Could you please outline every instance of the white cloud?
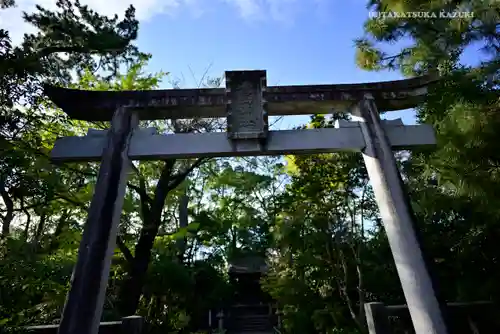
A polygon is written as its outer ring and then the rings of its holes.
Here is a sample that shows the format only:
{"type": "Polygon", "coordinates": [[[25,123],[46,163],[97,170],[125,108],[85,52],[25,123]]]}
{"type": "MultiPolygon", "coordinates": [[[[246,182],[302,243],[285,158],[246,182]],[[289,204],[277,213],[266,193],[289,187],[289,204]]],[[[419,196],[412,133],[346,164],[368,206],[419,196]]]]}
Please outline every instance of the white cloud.
{"type": "MultiPolygon", "coordinates": [[[[109,15],[113,15],[117,13],[123,13],[131,3],[136,9],[136,14],[138,19],[143,21],[148,20],[154,16],[164,13],[172,13],[185,2],[191,2],[194,0],[131,0],[127,1],[121,0],[82,0],[81,3],[87,5],[101,14],[109,15]]],[[[31,27],[22,21],[22,12],[34,12],[36,4],[48,9],[56,9],[56,0],[16,0],[17,7],[0,10],[0,27],[9,30],[14,43],[21,41],[24,33],[33,31],[31,27]]]]}
{"type": "Polygon", "coordinates": [[[262,12],[262,6],[259,0],[226,0],[227,3],[235,6],[239,11],[242,16],[246,18],[254,18],[259,17],[262,12]]]}
{"type": "MultiPolygon", "coordinates": [[[[141,21],[146,21],[158,15],[174,15],[181,9],[187,9],[194,17],[198,17],[204,14],[206,9],[212,9],[214,4],[218,5],[223,4],[228,5],[236,10],[245,19],[267,19],[285,22],[290,22],[298,11],[307,7],[318,7],[323,2],[328,0],[127,0],[81,0],[81,3],[87,5],[101,14],[110,15],[117,13],[123,13],[130,3],[135,6],[137,18],[141,21]]],[[[48,9],[55,9],[56,0],[16,0],[17,6],[18,7],[0,10],[0,27],[9,31],[14,43],[20,42],[24,33],[31,32],[33,28],[22,21],[22,12],[34,12],[36,3],[48,9]]]]}
{"type": "Polygon", "coordinates": [[[324,0],[250,0],[224,0],[228,3],[237,8],[241,16],[246,19],[267,19],[289,23],[300,10],[305,10],[310,6],[316,7],[318,1],[326,1],[324,0]]]}

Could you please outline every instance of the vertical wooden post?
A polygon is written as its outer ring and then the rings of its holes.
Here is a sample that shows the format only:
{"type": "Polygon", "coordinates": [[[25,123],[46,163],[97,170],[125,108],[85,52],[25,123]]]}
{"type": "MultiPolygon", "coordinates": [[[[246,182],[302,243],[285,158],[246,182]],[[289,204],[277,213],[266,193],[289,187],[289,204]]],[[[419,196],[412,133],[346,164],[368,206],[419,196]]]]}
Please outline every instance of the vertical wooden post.
{"type": "Polygon", "coordinates": [[[78,259],[71,280],[71,287],[66,300],[58,333],[63,334],[97,334],[103,307],[112,256],[115,248],[117,230],[120,218],[126,187],[126,180],[130,162],[128,156],[128,144],[134,129],[138,123],[137,117],[127,107],[121,107],[116,111],[107,135],[107,145],[103,151],[99,173],[78,253],[78,259]]]}
{"type": "Polygon", "coordinates": [[[402,180],[391,147],[381,123],[379,114],[372,96],[368,95],[358,105],[354,111],[355,115],[363,118],[360,123],[366,146],[362,153],[381,216],[410,313],[416,334],[445,334],[447,331],[433,286],[424,261],[423,255],[416,237],[409,205],[405,197],[402,180]]]}
{"type": "Polygon", "coordinates": [[[130,316],[122,318],[121,334],[141,334],[143,330],[144,320],[144,318],[140,316],[130,316]]]}
{"type": "Polygon", "coordinates": [[[366,320],[369,334],[390,334],[389,329],[390,329],[388,321],[388,315],[385,308],[385,304],[378,302],[373,302],[371,303],[366,303],[364,304],[366,320]]]}

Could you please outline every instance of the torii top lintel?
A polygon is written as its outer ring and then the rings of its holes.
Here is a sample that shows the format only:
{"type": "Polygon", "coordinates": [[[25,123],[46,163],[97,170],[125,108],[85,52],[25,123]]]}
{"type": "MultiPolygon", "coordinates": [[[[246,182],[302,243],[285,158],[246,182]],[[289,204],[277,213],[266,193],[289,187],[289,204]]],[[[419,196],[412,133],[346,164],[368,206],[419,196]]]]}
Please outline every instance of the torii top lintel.
{"type": "MultiPolygon", "coordinates": [[[[116,109],[121,106],[128,106],[138,110],[139,118],[143,120],[226,117],[227,89],[221,88],[149,90],[137,91],[92,91],[62,88],[51,85],[44,85],[44,92],[54,103],[73,119],[92,121],[110,121],[116,109]]],[[[266,102],[266,108],[269,116],[290,115],[299,115],[319,113],[330,113],[334,110],[344,110],[361,99],[367,92],[375,98],[379,111],[390,111],[406,109],[414,107],[421,102],[427,93],[427,86],[438,79],[428,76],[402,80],[354,84],[283,86],[268,86],[263,88],[262,95],[266,102]]],[[[238,72],[251,75],[252,72],[261,74],[265,77],[265,71],[229,71],[226,75],[238,72]]]]}

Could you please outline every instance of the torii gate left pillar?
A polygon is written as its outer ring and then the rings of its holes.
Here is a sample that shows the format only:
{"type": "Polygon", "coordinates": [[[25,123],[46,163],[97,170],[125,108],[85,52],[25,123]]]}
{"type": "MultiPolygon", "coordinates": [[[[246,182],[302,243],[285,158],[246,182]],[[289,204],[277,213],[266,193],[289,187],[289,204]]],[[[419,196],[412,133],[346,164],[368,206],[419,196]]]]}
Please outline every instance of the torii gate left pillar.
{"type": "Polygon", "coordinates": [[[128,151],[130,139],[138,123],[137,115],[129,108],[122,106],[117,109],[106,137],[107,144],[102,152],[102,158],[98,177],[78,253],[78,259],[71,278],[71,286],[66,300],[58,333],[71,334],[83,334],[98,333],[109,275],[111,262],[116,243],[116,237],[124,200],[127,176],[131,163],[128,156],[128,151]]]}
{"type": "Polygon", "coordinates": [[[428,125],[405,126],[390,123],[383,125],[374,100],[394,110],[412,107],[412,100],[425,86],[419,78],[394,82],[346,85],[296,86],[266,87],[265,71],[236,71],[226,73],[227,88],[223,90],[176,90],[139,92],[114,92],[113,98],[109,97],[110,92],[86,92],[48,87],[48,96],[69,114],[84,120],[112,120],[112,126],[106,137],[94,134],[83,137],[65,137],[57,141],[51,154],[53,159],[61,161],[101,161],[101,166],[71,285],[59,330],[60,334],[97,334],[125,190],[127,169],[131,159],[143,160],[177,158],[258,155],[305,154],[351,150],[362,152],[382,217],[415,330],[417,334],[446,334],[446,329],[412,224],[409,205],[405,198],[400,177],[391,148],[435,143],[433,131],[428,125]],[[326,113],[317,106],[339,107],[348,108],[362,118],[362,122],[354,122],[336,129],[320,129],[277,131],[268,131],[267,114],[277,115],[326,113]],[[229,133],[184,134],[164,135],[133,133],[139,119],[216,117],[227,116],[229,133]]]}

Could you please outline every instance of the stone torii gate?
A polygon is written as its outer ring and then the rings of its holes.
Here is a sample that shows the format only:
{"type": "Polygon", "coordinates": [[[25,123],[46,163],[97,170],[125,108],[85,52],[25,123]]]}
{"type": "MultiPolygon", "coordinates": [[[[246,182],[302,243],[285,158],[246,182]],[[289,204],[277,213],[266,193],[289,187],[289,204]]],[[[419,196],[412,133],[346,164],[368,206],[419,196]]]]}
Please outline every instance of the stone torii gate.
{"type": "Polygon", "coordinates": [[[401,121],[381,121],[378,110],[391,111],[414,107],[425,97],[428,85],[435,80],[425,77],[397,81],[357,84],[267,87],[265,70],[251,71],[226,71],[226,88],[210,89],[181,89],[138,91],[84,91],[45,86],[45,92],[53,102],[72,118],[87,121],[111,121],[111,128],[106,131],[91,131],[84,137],[65,137],[57,140],[51,154],[53,161],[101,161],[99,175],[92,200],[59,330],[60,334],[97,334],[123,201],[130,160],[156,160],[174,158],[308,154],[341,151],[361,151],[364,159],[414,326],[417,334],[447,333],[442,316],[413,226],[412,217],[392,149],[407,149],[415,145],[435,145],[434,130],[428,125],[404,126],[401,121]],[[154,129],[139,129],[139,120],[205,118],[227,116],[227,133],[181,134],[157,134],[154,129]],[[302,115],[315,113],[328,114],[339,110],[348,111],[360,118],[359,122],[339,121],[335,128],[273,131],[268,131],[268,116],[289,115],[302,115]]]}

